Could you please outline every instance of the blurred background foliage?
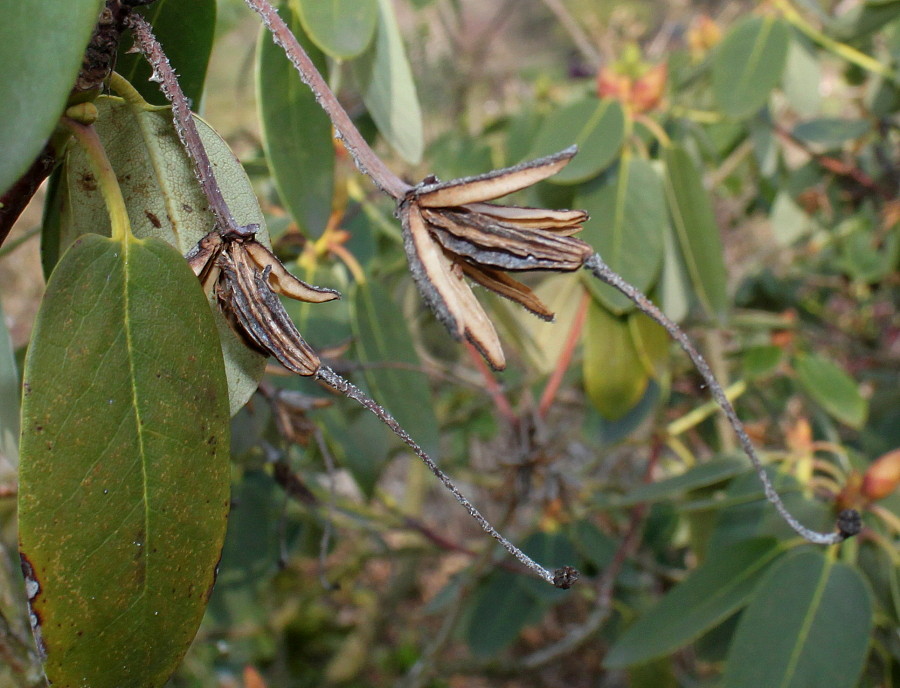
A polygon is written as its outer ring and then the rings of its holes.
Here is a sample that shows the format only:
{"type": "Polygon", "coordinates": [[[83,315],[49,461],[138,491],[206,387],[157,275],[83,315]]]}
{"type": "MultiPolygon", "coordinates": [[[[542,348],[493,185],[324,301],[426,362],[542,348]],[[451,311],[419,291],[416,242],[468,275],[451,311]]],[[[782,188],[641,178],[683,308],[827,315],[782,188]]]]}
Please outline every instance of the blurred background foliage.
{"type": "MultiPolygon", "coordinates": [[[[385,405],[503,531],[546,566],[577,565],[583,580],[569,592],[552,589],[520,573],[383,426],[351,403],[271,366],[256,395],[233,419],[233,507],[217,583],[203,627],[171,687],[437,686],[891,686],[900,680],[898,538],[900,415],[898,72],[900,60],[900,2],[893,0],[726,2],[454,0],[285,1],[281,9],[364,133],[397,171],[412,182],[433,173],[444,179],[480,173],[578,144],[581,152],[563,173],[514,199],[520,205],[587,208],[592,217],[581,235],[619,272],[692,333],[737,407],[789,506],[809,526],[827,530],[841,507],[861,509],[867,530],[835,552],[804,547],[778,518],[687,361],[659,329],[618,295],[579,274],[532,276],[528,282],[558,315],[552,326],[480,292],[501,333],[509,369],[496,375],[468,347],[455,344],[424,307],[409,276],[392,207],[355,170],[310,93],[240,0],[183,4],[161,0],[146,9],[195,106],[237,152],[259,195],[275,250],[297,276],[346,295],[332,308],[286,303],[301,331],[332,365],[385,405]]],[[[4,259],[3,298],[12,339],[0,336],[0,356],[12,361],[26,340],[33,291],[18,288],[29,262],[4,259]]],[[[163,103],[134,56],[123,55],[118,68],[152,102],[163,103]]],[[[15,443],[0,437],[7,486],[13,484],[15,443]]],[[[14,418],[9,390],[0,394],[0,414],[14,418]]],[[[5,528],[2,558],[15,551],[14,531],[5,528]]],[[[35,240],[2,249],[34,256],[35,240]]],[[[39,222],[32,209],[13,237],[39,222]]]]}

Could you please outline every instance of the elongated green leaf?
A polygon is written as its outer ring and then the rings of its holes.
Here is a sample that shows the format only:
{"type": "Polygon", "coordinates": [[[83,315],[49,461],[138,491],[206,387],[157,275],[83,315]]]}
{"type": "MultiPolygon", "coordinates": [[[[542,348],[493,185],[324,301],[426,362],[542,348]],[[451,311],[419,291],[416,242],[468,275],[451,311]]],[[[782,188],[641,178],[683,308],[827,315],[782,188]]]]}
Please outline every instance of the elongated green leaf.
{"type": "Polygon", "coordinates": [[[70,0],[66,2],[4,3],[0,25],[0,62],[3,66],[4,77],[0,82],[0,147],[0,194],[4,193],[29,167],[40,152],[62,113],[80,68],[84,52],[103,4],[102,0],[70,0]]]}
{"type": "Polygon", "coordinates": [[[604,418],[614,420],[621,418],[641,400],[649,380],[649,376],[643,365],[637,352],[626,319],[615,316],[598,303],[592,299],[588,311],[587,321],[583,332],[584,354],[583,364],[585,388],[593,405],[604,418]]]}
{"type": "Polygon", "coordinates": [[[674,230],[671,223],[667,221],[664,236],[664,255],[662,268],[656,291],[659,295],[659,305],[667,316],[675,322],[680,322],[688,315],[691,301],[691,284],[682,257],[678,248],[674,230]]]}
{"type": "MultiPolygon", "coordinates": [[[[276,184],[281,199],[301,229],[310,237],[319,237],[324,230],[331,210],[334,181],[334,150],[330,120],[316,101],[312,91],[303,83],[282,49],[269,38],[268,32],[263,28],[258,44],[257,69],[258,104],[264,146],[271,174],[276,184]]],[[[319,70],[324,73],[326,67],[324,55],[308,40],[297,21],[290,16],[288,6],[282,3],[281,12],[319,70]]]]}
{"type": "Polygon", "coordinates": [[[624,141],[624,112],[618,100],[588,98],[552,112],[544,121],[535,140],[530,157],[539,157],[560,151],[574,144],[579,146],[578,155],[561,171],[548,180],[554,184],[575,184],[595,177],[612,164],[624,141]]]}
{"type": "MultiPolygon", "coordinates": [[[[186,2],[179,0],[157,0],[150,5],[136,10],[146,18],[178,75],[178,80],[184,93],[192,102],[194,110],[199,111],[207,67],[214,39],[216,16],[216,0],[193,0],[186,2]]],[[[168,104],[157,83],[149,81],[151,70],[148,62],[140,54],[128,53],[133,42],[126,37],[120,46],[116,70],[130,81],[147,101],[156,105],[168,104]]]]}
{"type": "Polygon", "coordinates": [[[474,595],[466,632],[466,640],[473,653],[481,657],[494,656],[513,642],[526,625],[535,623],[541,618],[546,605],[538,603],[530,592],[522,585],[523,577],[506,571],[499,570],[487,578],[484,585],[474,595]]]}
{"type": "Polygon", "coordinates": [[[735,27],[723,40],[714,56],[712,75],[713,81],[713,94],[720,108],[728,115],[735,118],[751,116],[765,104],[771,91],[780,81],[784,72],[790,39],[790,30],[785,22],[770,16],[751,16],[738,23],[735,27]]]}
{"type": "MultiPolygon", "coordinates": [[[[717,557],[719,552],[736,543],[751,538],[771,536],[786,539],[794,537],[794,532],[766,499],[758,477],[753,470],[737,476],[728,485],[725,494],[681,505],[678,509],[685,513],[714,510],[718,512],[714,529],[707,545],[707,554],[709,558],[717,557]]],[[[828,508],[822,501],[809,499],[804,496],[795,477],[767,467],[767,472],[788,511],[803,524],[815,530],[826,530],[833,525],[833,516],[828,508]]]]}
{"type": "Polygon", "coordinates": [[[818,144],[827,148],[837,147],[846,142],[854,140],[862,136],[871,129],[871,124],[867,120],[834,118],[818,118],[799,123],[793,128],[793,135],[797,138],[812,144],[818,144]]]}
{"type": "Polygon", "coordinates": [[[578,274],[562,273],[548,275],[534,289],[536,295],[555,315],[553,323],[549,323],[537,318],[531,313],[519,308],[513,310],[513,315],[520,328],[517,338],[522,352],[527,355],[531,365],[542,374],[549,375],[555,368],[567,337],[575,320],[585,288],[578,274]]]}
{"type": "Polygon", "coordinates": [[[746,605],[762,575],[782,551],[772,539],[758,539],[743,542],[719,553],[694,571],[683,581],[664,596],[659,603],[638,619],[615,643],[604,660],[604,665],[613,669],[644,662],[666,655],[690,642],[746,605]]]}
{"type": "Polygon", "coordinates": [[[627,507],[642,503],[650,503],[678,498],[690,491],[720,483],[746,471],[745,459],[725,457],[695,467],[678,476],[643,485],[620,497],[600,496],[604,507],[627,507]]]}
{"type": "Polygon", "coordinates": [[[47,676],[55,685],[112,688],[125,685],[151,688],[163,685],[186,650],[201,620],[223,541],[229,502],[228,396],[214,320],[194,276],[178,252],[158,239],[117,241],[87,234],[64,255],[48,284],[25,365],[19,496],[19,534],[35,632],[44,653],[47,676]]]}
{"type": "Polygon", "coordinates": [[[815,354],[799,354],[794,362],[798,378],[805,391],[834,418],[855,428],[860,428],[864,425],[868,412],[867,402],[861,395],[855,382],[844,370],[829,360],[815,354]]]}
{"type": "Polygon", "coordinates": [[[17,444],[19,432],[19,378],[13,349],[2,308],[0,306],[0,475],[4,474],[4,469],[10,470],[16,468],[18,455],[17,444]]]}
{"type": "Polygon", "coordinates": [[[360,360],[368,365],[366,378],[376,400],[388,409],[397,420],[432,457],[436,457],[439,443],[438,424],[434,414],[431,394],[426,376],[414,370],[398,368],[390,364],[417,366],[419,361],[412,344],[408,328],[401,312],[383,288],[372,282],[356,287],[353,293],[353,326],[360,360]]]}
{"type": "MultiPolygon", "coordinates": [[[[168,108],[142,108],[113,97],[100,97],[96,102],[100,115],[95,127],[105,147],[122,189],[134,234],[140,238],[153,236],[172,244],[184,255],[216,224],[194,175],[193,168],[176,135],[168,108]]],[[[77,146],[66,155],[61,199],[67,199],[61,210],[60,246],[62,250],[86,230],[106,235],[110,233],[107,209],[84,154],[77,146]]],[[[223,194],[239,224],[257,223],[260,228],[257,236],[265,245],[269,243],[264,217],[250,183],[239,162],[223,140],[203,120],[196,118],[198,129],[223,194]]],[[[257,386],[265,364],[264,356],[247,348],[215,307],[226,365],[233,414],[244,405],[257,386]]]]}
{"type": "Polygon", "coordinates": [[[709,316],[721,320],[727,308],[727,282],[722,245],[709,196],[702,183],[701,177],[687,152],[680,146],[674,145],[666,149],[665,156],[666,173],[665,180],[666,193],[672,220],[687,269],[698,298],[709,316]]]}
{"type": "Polygon", "coordinates": [[[378,24],[374,44],[351,64],[354,77],[361,91],[363,100],[379,131],[391,145],[406,161],[415,164],[421,160],[424,144],[421,111],[415,85],[399,29],[390,0],[378,0],[378,24]]]}
{"type": "Polygon", "coordinates": [[[794,34],[791,39],[788,51],[783,81],[783,88],[787,99],[792,108],[802,117],[811,117],[818,113],[822,98],[821,88],[822,70],[815,53],[815,47],[807,40],[794,34]]]}
{"type": "Polygon", "coordinates": [[[336,59],[349,59],[357,56],[367,48],[371,41],[375,31],[378,15],[377,0],[292,0],[292,5],[298,13],[303,24],[303,28],[319,49],[336,59]]]}
{"type": "Polygon", "coordinates": [[[726,666],[723,685],[727,688],[757,688],[761,686],[836,688],[851,688],[857,684],[867,652],[872,621],[872,603],[866,583],[858,571],[846,564],[830,560],[820,551],[805,549],[791,554],[772,567],[760,582],[739,623],[726,666]]]}
{"type": "MultiPolygon", "coordinates": [[[[645,293],[653,286],[659,276],[663,258],[664,236],[668,219],[662,181],[648,161],[624,155],[617,167],[609,171],[598,183],[589,185],[576,195],[574,206],[585,210],[591,215],[580,237],[593,246],[609,266],[626,280],[645,293]]],[[[592,278],[585,282],[603,304],[617,315],[634,310],[634,304],[618,291],[592,278]]]]}

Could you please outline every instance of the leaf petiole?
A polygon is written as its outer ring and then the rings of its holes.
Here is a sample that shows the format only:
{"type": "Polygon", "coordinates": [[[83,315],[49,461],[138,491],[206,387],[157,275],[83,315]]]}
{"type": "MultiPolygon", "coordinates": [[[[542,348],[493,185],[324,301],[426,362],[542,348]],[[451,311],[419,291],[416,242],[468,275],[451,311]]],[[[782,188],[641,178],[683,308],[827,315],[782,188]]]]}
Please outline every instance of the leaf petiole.
{"type": "Polygon", "coordinates": [[[110,217],[112,239],[121,242],[132,236],[130,222],[125,202],[116,176],[107,156],[102,143],[93,126],[85,125],[65,116],[61,120],[62,124],[69,129],[85,153],[92,171],[96,179],[110,217]]]}

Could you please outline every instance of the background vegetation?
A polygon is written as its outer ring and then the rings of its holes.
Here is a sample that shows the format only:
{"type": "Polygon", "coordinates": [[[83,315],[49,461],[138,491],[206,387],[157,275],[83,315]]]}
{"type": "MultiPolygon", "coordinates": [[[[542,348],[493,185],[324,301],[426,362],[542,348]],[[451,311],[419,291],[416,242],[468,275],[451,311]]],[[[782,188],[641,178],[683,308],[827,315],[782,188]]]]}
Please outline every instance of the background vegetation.
{"type": "MultiPolygon", "coordinates": [[[[304,336],[334,368],[370,391],[464,488],[503,532],[546,566],[577,565],[583,578],[571,591],[555,590],[521,573],[388,431],[353,403],[270,364],[258,390],[231,420],[231,514],[216,587],[195,642],[171,681],[171,687],[403,686],[891,686],[900,676],[898,541],[900,410],[898,91],[900,1],[650,2],[291,1],[281,9],[360,127],[396,172],[413,183],[432,173],[443,179],[472,175],[579,144],[580,154],[560,175],[514,198],[522,206],[585,208],[593,216],[580,236],[691,333],[734,401],[790,508],[809,526],[828,530],[841,507],[861,510],[866,528],[859,537],[829,551],[804,545],[780,520],[688,362],[662,331],[617,294],[580,274],[534,275],[528,282],[557,314],[553,326],[479,291],[501,334],[509,367],[492,373],[471,348],[454,342],[423,304],[408,274],[393,210],[332,140],[330,124],[282,54],[239,0],[188,3],[160,0],[145,10],[196,108],[235,150],[257,193],[274,250],[297,276],[345,294],[338,305],[285,304],[304,336]]],[[[100,215],[64,194],[80,163],[70,156],[0,248],[3,320],[0,341],[0,658],[0,684],[36,685],[24,591],[14,560],[19,377],[41,286],[66,246],[100,215]]],[[[117,69],[150,103],[166,104],[138,56],[121,54],[117,69]]]]}

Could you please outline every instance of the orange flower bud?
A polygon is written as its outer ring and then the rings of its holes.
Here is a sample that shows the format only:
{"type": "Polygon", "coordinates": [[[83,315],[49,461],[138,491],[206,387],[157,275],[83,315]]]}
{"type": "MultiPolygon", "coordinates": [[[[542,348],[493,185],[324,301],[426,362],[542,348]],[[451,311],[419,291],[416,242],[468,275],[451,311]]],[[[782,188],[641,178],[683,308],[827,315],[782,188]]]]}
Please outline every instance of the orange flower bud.
{"type": "Polygon", "coordinates": [[[664,94],[667,81],[667,63],[662,63],[650,69],[633,83],[631,101],[633,109],[637,114],[649,111],[658,106],[664,94]]]}
{"type": "Polygon", "coordinates": [[[883,455],[874,461],[865,472],[862,483],[861,492],[864,498],[871,502],[885,498],[895,491],[900,483],[900,449],[895,449],[883,455]]]}
{"type": "Polygon", "coordinates": [[[631,80],[627,75],[618,73],[614,68],[606,66],[600,69],[598,76],[598,96],[601,98],[612,98],[620,101],[624,103],[631,100],[632,85],[631,80]]]}
{"type": "Polygon", "coordinates": [[[707,15],[703,14],[695,18],[688,32],[687,39],[692,57],[696,60],[700,59],[713,47],[721,40],[722,31],[714,20],[707,15]]]}

